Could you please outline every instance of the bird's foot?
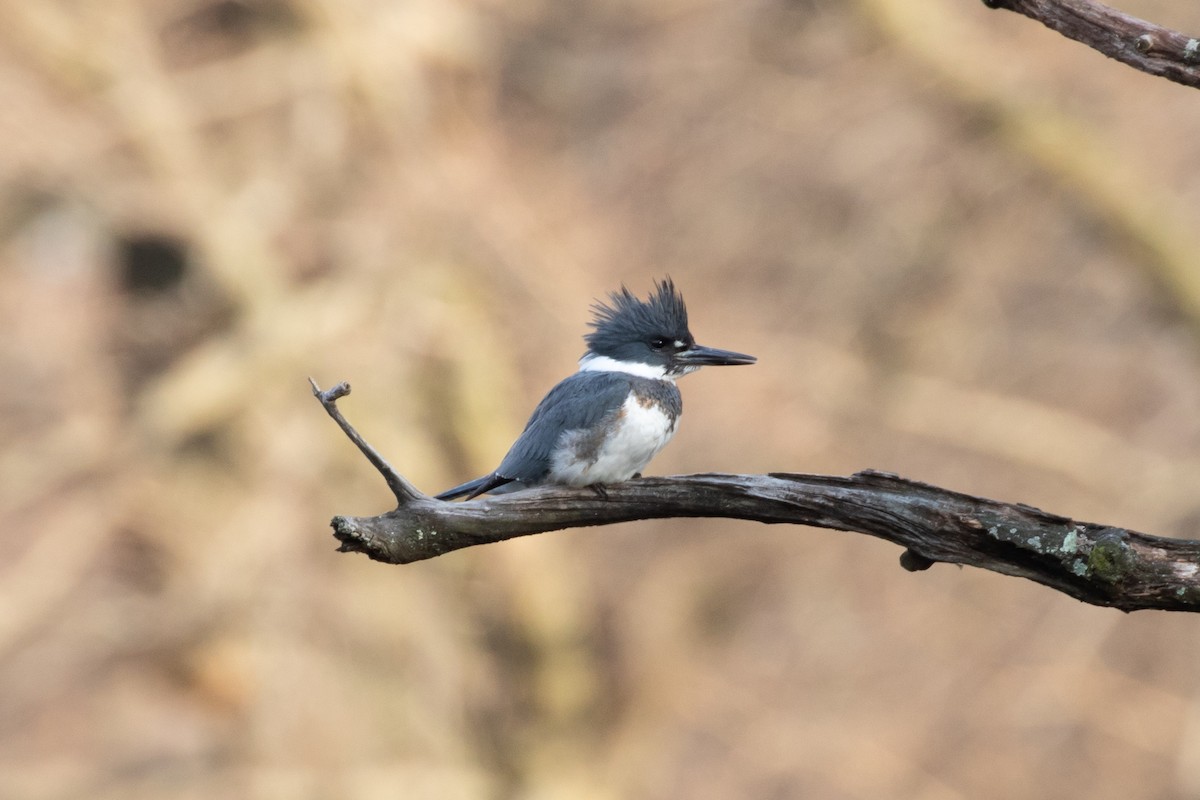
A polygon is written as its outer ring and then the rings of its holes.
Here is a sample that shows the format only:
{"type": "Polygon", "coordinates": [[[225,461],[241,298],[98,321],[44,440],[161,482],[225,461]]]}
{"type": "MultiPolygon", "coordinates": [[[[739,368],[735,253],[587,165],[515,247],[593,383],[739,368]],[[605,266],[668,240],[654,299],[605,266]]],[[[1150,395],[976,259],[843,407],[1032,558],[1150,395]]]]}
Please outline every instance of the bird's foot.
{"type": "Polygon", "coordinates": [[[600,498],[606,500],[608,499],[608,493],[606,485],[601,483],[594,483],[589,486],[596,495],[600,498]]]}

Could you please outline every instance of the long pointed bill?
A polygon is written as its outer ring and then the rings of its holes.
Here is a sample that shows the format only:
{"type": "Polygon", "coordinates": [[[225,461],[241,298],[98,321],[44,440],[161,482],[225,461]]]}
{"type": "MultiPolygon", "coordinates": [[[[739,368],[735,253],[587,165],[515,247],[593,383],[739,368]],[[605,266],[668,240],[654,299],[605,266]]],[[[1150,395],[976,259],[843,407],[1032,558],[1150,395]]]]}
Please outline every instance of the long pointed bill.
{"type": "Polygon", "coordinates": [[[753,364],[758,360],[753,356],[699,345],[695,345],[675,355],[675,360],[687,367],[693,367],[724,365],[746,365],[753,364]]]}

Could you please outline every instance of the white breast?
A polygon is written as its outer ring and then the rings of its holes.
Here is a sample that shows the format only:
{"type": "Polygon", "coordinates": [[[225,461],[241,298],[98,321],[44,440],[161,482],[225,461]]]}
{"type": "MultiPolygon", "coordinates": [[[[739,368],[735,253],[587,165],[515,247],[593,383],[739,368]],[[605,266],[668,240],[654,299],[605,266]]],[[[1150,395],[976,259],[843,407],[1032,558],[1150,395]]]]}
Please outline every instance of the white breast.
{"type": "Polygon", "coordinates": [[[669,442],[675,431],[675,422],[655,404],[646,406],[631,395],[624,403],[621,414],[614,428],[599,448],[587,447],[588,434],[584,431],[570,431],[566,433],[551,464],[550,476],[551,482],[577,486],[583,486],[598,483],[615,483],[627,480],[642,470],[657,453],[669,442]]]}

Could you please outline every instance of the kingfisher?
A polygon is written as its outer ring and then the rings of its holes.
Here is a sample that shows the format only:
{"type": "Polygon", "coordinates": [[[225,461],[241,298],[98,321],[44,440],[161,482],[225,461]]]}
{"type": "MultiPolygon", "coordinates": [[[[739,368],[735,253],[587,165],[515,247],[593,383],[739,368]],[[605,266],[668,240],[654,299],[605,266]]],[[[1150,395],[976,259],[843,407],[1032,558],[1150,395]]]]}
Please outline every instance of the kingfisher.
{"type": "Polygon", "coordinates": [[[676,379],[707,365],[749,365],[757,362],[754,356],[698,345],[690,331],[685,303],[670,277],[655,282],[655,289],[643,302],[624,287],[609,294],[609,303],[597,302],[593,305],[592,331],[584,337],[587,347],[576,372],[555,385],[534,410],[523,431],[495,471],[436,495],[438,500],[471,499],[483,493],[505,493],[541,485],[589,486],[605,497],[605,485],[635,478],[674,435],[683,406],[676,379]]]}

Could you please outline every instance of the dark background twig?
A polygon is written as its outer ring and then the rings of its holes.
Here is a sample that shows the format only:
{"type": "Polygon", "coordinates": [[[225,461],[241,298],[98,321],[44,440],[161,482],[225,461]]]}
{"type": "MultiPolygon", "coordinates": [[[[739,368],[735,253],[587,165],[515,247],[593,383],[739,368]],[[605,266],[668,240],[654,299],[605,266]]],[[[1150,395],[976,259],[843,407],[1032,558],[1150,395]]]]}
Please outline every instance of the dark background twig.
{"type": "Polygon", "coordinates": [[[1014,11],[1038,21],[1057,32],[1144,72],[1195,88],[1200,86],[1200,40],[1151,22],[1146,21],[1092,0],[983,0],[988,7],[1014,11]]]}

